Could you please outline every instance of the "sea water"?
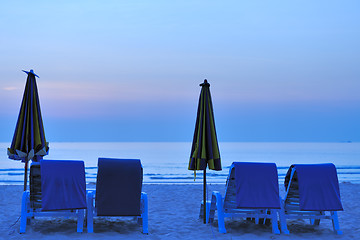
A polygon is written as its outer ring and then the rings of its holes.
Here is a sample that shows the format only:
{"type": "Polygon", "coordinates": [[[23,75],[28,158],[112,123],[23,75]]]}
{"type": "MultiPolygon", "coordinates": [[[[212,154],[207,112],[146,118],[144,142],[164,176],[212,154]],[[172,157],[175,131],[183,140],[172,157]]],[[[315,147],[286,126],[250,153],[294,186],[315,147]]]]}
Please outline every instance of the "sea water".
{"type": "MultiPolygon", "coordinates": [[[[188,170],[188,166],[191,147],[191,142],[52,142],[49,153],[44,159],[65,160],[81,160],[85,162],[87,183],[96,183],[97,161],[99,157],[133,159],[140,159],[143,165],[144,183],[195,183],[202,183],[203,177],[202,171],[197,171],[195,179],[194,171],[188,170]]],[[[360,183],[360,143],[295,143],[283,142],[262,143],[256,142],[252,143],[242,142],[220,142],[219,145],[223,170],[219,171],[207,170],[207,183],[225,183],[231,163],[235,161],[246,162],[275,162],[278,168],[279,182],[283,183],[286,172],[291,164],[300,163],[308,164],[315,163],[333,163],[337,167],[338,177],[340,182],[360,183]]],[[[6,152],[11,143],[0,143],[0,184],[23,184],[24,163],[8,159],[6,152]]]]}

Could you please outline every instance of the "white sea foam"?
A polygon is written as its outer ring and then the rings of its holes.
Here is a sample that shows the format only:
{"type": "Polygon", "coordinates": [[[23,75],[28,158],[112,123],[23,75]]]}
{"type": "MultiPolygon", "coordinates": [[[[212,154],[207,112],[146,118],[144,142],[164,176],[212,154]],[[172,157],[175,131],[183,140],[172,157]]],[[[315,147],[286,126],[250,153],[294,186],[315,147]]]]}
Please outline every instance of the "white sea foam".
{"type": "MultiPolygon", "coordinates": [[[[109,143],[83,142],[55,142],[50,144],[50,148],[49,155],[44,159],[58,159],[81,160],[85,160],[87,181],[89,183],[96,182],[97,164],[98,157],[121,158],[136,158],[141,159],[144,170],[144,183],[194,183],[194,172],[187,170],[191,146],[191,142],[113,142],[109,143]]],[[[217,171],[207,170],[207,179],[209,183],[225,183],[229,167],[233,161],[256,162],[273,162],[278,165],[279,181],[282,182],[289,166],[295,163],[334,163],[337,169],[340,182],[347,182],[360,183],[360,143],[257,143],[235,142],[220,142],[219,145],[221,155],[223,170],[217,171]]],[[[22,184],[23,180],[23,163],[7,159],[6,150],[10,143],[0,143],[0,154],[3,158],[0,165],[0,184],[22,184]]],[[[202,171],[197,171],[195,183],[202,183],[202,171]]]]}

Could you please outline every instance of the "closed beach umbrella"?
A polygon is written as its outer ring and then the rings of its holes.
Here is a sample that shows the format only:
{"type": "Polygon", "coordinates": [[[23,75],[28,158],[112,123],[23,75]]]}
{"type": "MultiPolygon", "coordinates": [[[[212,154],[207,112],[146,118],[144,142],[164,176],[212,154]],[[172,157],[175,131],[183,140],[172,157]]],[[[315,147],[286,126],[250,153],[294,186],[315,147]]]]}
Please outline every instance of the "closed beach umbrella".
{"type": "Polygon", "coordinates": [[[215,126],[214,116],[212,103],[210,91],[210,85],[205,78],[205,80],[201,85],[201,90],[198,107],[196,122],[192,146],[188,170],[193,170],[196,177],[196,170],[203,170],[203,185],[204,193],[203,191],[204,209],[204,223],[206,223],[206,168],[214,170],[222,170],[221,166],[221,162],[215,126]]]}
{"type": "Polygon", "coordinates": [[[30,160],[35,161],[39,161],[45,155],[47,155],[49,148],[45,138],[43,123],[41,113],[37,87],[35,77],[39,77],[31,69],[30,72],[24,71],[28,75],[20,110],[14,134],[11,145],[7,152],[10,159],[16,160],[20,160],[25,163],[24,186],[24,191],[26,190],[27,182],[27,173],[28,163],[30,160]]]}

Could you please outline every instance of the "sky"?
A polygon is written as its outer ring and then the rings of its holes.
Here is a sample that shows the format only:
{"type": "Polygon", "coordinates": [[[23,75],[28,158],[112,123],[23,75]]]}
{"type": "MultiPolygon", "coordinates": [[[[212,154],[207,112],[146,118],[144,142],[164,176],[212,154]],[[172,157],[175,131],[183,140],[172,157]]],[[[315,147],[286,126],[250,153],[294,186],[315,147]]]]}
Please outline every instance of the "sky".
{"type": "Polygon", "coordinates": [[[201,82],[206,78],[210,83],[218,140],[225,142],[233,141],[250,142],[337,142],[360,141],[360,2],[356,0],[338,1],[327,0],[263,1],[164,0],[104,1],[2,1],[0,17],[0,142],[10,142],[14,132],[27,75],[21,71],[33,69],[39,77],[37,82],[46,137],[48,142],[105,141],[192,141],[201,82]]]}

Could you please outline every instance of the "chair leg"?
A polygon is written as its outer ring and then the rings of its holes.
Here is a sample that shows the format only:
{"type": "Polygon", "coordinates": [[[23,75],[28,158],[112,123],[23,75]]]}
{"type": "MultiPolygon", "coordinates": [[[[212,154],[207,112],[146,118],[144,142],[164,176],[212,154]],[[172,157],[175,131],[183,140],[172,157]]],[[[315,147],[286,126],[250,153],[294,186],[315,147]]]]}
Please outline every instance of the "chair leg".
{"type": "Polygon", "coordinates": [[[340,229],[338,218],[337,212],[335,211],[331,211],[330,214],[331,212],[332,223],[334,232],[339,235],[342,235],[342,231],[340,229]]]}
{"type": "Polygon", "coordinates": [[[209,218],[208,216],[207,220],[209,223],[213,223],[215,215],[215,211],[217,210],[216,205],[216,197],[212,196],[212,198],[210,202],[209,213],[209,218]]]}
{"type": "MultiPolygon", "coordinates": [[[[260,218],[258,217],[256,217],[251,220],[255,220],[254,221],[255,224],[259,224],[260,220],[260,218]]],[[[260,210],[257,210],[258,214],[260,213],[260,210]]]]}
{"type": "MultiPolygon", "coordinates": [[[[316,219],[310,219],[310,224],[312,225],[319,226],[320,222],[320,218],[316,219]]],[[[318,212],[321,213],[319,214],[325,216],[325,212],[323,211],[318,212]]]]}
{"type": "Polygon", "coordinates": [[[211,201],[207,201],[206,204],[206,223],[209,223],[210,213],[211,205],[211,201]]]}
{"type": "Polygon", "coordinates": [[[199,215],[199,219],[203,219],[203,214],[204,204],[202,199],[201,203],[199,215]]]}
{"type": "Polygon", "coordinates": [[[142,219],[143,231],[144,234],[148,234],[148,201],[147,194],[143,192],[142,191],[141,197],[143,200],[144,205],[143,203],[142,219]]]}
{"type": "Polygon", "coordinates": [[[20,233],[25,233],[26,229],[27,221],[27,217],[29,202],[29,191],[24,191],[23,194],[22,198],[21,211],[20,229],[20,233]]]}
{"type": "Polygon", "coordinates": [[[310,219],[310,224],[312,225],[319,226],[320,223],[320,219],[310,219]]]}
{"type": "MultiPolygon", "coordinates": [[[[211,205],[211,201],[206,201],[206,223],[209,223],[210,211],[211,205]]],[[[203,219],[204,218],[203,213],[204,215],[204,204],[202,200],[201,202],[200,211],[199,215],[199,219],[203,219]]]]}
{"type": "Polygon", "coordinates": [[[280,222],[281,232],[285,234],[289,234],[289,230],[287,229],[286,216],[284,206],[284,200],[281,200],[281,204],[280,205],[281,209],[279,211],[279,216],[280,222]]]}
{"type": "Polygon", "coordinates": [[[270,210],[271,217],[272,233],[275,234],[280,234],[280,229],[279,231],[278,225],[277,210],[273,209],[270,210]]]}
{"type": "Polygon", "coordinates": [[[91,192],[90,191],[87,195],[87,232],[89,233],[93,233],[93,201],[93,193],[91,192]]]}
{"type": "Polygon", "coordinates": [[[83,232],[84,220],[84,214],[85,210],[83,209],[79,209],[77,213],[77,232],[81,233],[83,232]]]}

